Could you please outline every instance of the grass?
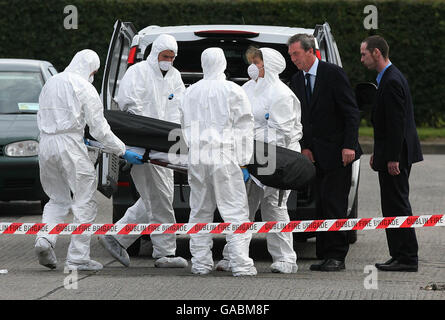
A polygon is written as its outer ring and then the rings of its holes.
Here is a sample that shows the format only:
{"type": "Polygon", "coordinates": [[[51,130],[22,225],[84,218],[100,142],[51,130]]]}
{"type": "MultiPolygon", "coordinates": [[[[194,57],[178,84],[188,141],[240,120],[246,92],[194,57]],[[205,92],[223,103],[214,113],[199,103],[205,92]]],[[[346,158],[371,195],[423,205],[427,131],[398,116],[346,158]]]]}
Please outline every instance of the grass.
{"type": "MultiPolygon", "coordinates": [[[[422,127],[418,127],[417,130],[419,137],[419,139],[423,141],[427,140],[440,139],[445,139],[445,128],[438,128],[422,127]]],[[[369,137],[369,138],[373,137],[373,128],[371,127],[367,127],[363,126],[359,128],[359,136],[362,137],[369,137]]]]}

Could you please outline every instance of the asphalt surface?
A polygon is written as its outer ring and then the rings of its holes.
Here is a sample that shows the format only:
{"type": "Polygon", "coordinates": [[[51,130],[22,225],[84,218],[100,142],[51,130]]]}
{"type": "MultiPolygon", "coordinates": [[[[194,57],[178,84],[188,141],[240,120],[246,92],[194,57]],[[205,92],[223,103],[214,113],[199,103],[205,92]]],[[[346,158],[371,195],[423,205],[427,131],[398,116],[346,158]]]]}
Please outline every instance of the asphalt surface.
{"type": "MultiPolygon", "coordinates": [[[[168,300],[173,301],[192,300],[197,301],[208,300],[212,301],[227,300],[235,302],[242,300],[257,301],[270,300],[445,300],[443,287],[445,283],[445,229],[441,227],[416,228],[419,245],[419,271],[415,273],[399,272],[365,272],[377,262],[383,262],[389,258],[384,230],[362,231],[358,233],[358,241],[351,246],[346,262],[346,270],[339,272],[315,272],[308,269],[315,261],[315,240],[296,244],[299,270],[296,274],[275,274],[268,271],[272,260],[268,254],[264,236],[254,235],[251,245],[251,255],[259,272],[256,277],[235,278],[229,273],[216,271],[204,276],[195,276],[190,273],[190,256],[187,236],[178,236],[178,254],[188,259],[189,267],[184,269],[160,269],[154,267],[154,260],[150,255],[151,251],[150,242],[144,241],[140,256],[132,258],[130,268],[125,268],[115,261],[99,244],[96,238],[92,238],[91,257],[104,264],[104,269],[97,272],[64,273],[64,262],[70,236],[60,236],[56,248],[59,264],[57,270],[50,270],[39,265],[33,251],[35,237],[23,235],[0,235],[0,270],[8,270],[0,273],[0,299],[47,300],[69,299],[74,300],[168,300]],[[77,276],[77,281],[72,280],[77,276]]],[[[422,163],[414,165],[411,175],[411,202],[414,214],[443,214],[445,210],[445,155],[427,155],[422,163]]],[[[381,217],[377,175],[368,168],[369,154],[362,157],[359,193],[359,218],[381,217]]],[[[0,203],[0,222],[40,222],[41,214],[39,203],[0,203]]],[[[111,201],[98,193],[99,211],[96,223],[111,223],[111,201]]],[[[214,257],[216,262],[220,258],[224,239],[218,236],[214,242],[214,257]]]]}

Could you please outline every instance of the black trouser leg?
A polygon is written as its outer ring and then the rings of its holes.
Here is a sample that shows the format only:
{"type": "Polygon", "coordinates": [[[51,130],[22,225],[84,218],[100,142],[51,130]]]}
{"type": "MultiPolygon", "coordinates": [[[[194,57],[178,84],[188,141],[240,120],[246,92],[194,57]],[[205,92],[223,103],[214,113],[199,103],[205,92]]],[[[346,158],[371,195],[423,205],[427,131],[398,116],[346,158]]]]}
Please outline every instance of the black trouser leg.
{"type": "MultiPolygon", "coordinates": [[[[348,197],[351,185],[352,165],[327,172],[324,172],[317,168],[316,183],[317,215],[316,219],[342,219],[347,217],[348,197]]],[[[326,259],[333,258],[339,260],[344,260],[347,254],[349,247],[347,232],[339,231],[332,232],[317,232],[317,255],[326,259]]]]}
{"type": "MultiPolygon", "coordinates": [[[[382,213],[384,217],[403,216],[411,216],[412,212],[409,200],[409,178],[411,166],[407,168],[400,168],[401,173],[396,176],[392,176],[387,172],[378,172],[380,187],[382,213]]],[[[399,229],[385,229],[390,255],[402,263],[411,264],[418,264],[418,245],[415,230],[414,228],[401,228],[399,229]]]]}

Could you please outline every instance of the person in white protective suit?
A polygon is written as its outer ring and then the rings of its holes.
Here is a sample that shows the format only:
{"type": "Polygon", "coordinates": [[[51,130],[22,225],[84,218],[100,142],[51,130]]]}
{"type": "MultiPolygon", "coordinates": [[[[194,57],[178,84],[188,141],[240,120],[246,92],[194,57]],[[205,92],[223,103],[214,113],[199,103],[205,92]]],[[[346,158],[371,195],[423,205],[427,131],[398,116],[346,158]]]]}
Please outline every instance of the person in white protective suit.
{"type": "MultiPolygon", "coordinates": [[[[284,71],[286,64],[284,57],[276,50],[269,48],[260,48],[250,47],[246,53],[248,61],[252,63],[247,70],[251,79],[242,86],[247,94],[251,103],[255,122],[255,140],[264,142],[300,152],[299,141],[302,137],[301,112],[300,102],[293,92],[279,79],[279,74],[284,71]]],[[[250,220],[254,221],[256,211],[260,208],[263,221],[278,221],[289,222],[289,217],[286,205],[290,190],[283,191],[267,186],[261,187],[251,182],[248,192],[250,220]]],[[[293,233],[270,233],[266,235],[268,251],[272,257],[271,271],[277,273],[297,273],[296,254],[293,248],[293,233]]],[[[223,252],[224,258],[219,261],[216,268],[220,271],[230,271],[230,266],[227,257],[227,245],[223,252]]]]}
{"type": "MultiPolygon", "coordinates": [[[[40,132],[39,155],[40,177],[43,189],[49,198],[49,202],[44,206],[42,222],[52,224],[63,223],[71,208],[74,216],[74,223],[93,223],[97,213],[97,204],[94,196],[97,185],[95,168],[88,155],[88,151],[83,139],[85,126],[89,126],[90,134],[96,139],[103,144],[105,150],[123,157],[133,164],[141,163],[142,157],[126,149],[124,143],[113,134],[103,114],[103,106],[96,90],[92,84],[94,75],[100,67],[100,61],[98,55],[92,50],[86,49],[77,53],[64,71],[50,78],[43,87],[39,99],[39,110],[37,114],[37,121],[40,132]]],[[[90,259],[90,235],[72,235],[66,260],[66,268],[73,270],[98,270],[103,268],[100,263],[90,259]]],[[[57,235],[46,234],[37,236],[35,246],[35,251],[40,264],[52,269],[56,268],[57,260],[54,250],[56,243],[57,235]]]]}
{"type": "MultiPolygon", "coordinates": [[[[121,110],[134,114],[172,122],[179,123],[179,107],[185,88],[179,71],[171,65],[177,54],[178,48],[177,43],[174,37],[166,34],[160,34],[153,43],[151,51],[146,60],[131,66],[126,72],[120,83],[116,100],[121,110]]],[[[115,223],[121,224],[138,223],[155,223],[164,224],[176,222],[173,206],[174,189],[173,170],[147,163],[141,166],[132,166],[131,175],[140,197],[134,205],[128,209],[123,217],[115,223]]],[[[163,234],[161,235],[151,235],[153,250],[152,256],[156,259],[154,267],[185,268],[188,264],[184,258],[175,256],[176,250],[176,234],[163,234]]],[[[100,236],[100,242],[112,256],[125,266],[129,266],[131,260],[126,250],[139,236],[132,235],[100,236]]]]}
{"type": "MultiPolygon", "coordinates": [[[[226,60],[222,48],[208,48],[201,54],[201,60],[204,78],[191,86],[187,89],[181,109],[182,113],[181,124],[185,141],[189,148],[189,157],[188,180],[191,189],[190,200],[190,206],[191,210],[189,223],[212,223],[216,206],[224,222],[239,224],[248,222],[248,203],[243,177],[248,178],[247,169],[241,167],[249,163],[253,153],[253,116],[251,112],[251,107],[246,94],[238,85],[225,79],[226,60]]],[[[227,234],[228,257],[234,276],[250,276],[258,274],[249,255],[249,249],[251,234],[227,234]]],[[[212,248],[212,234],[190,234],[190,249],[192,256],[192,274],[207,274],[213,269],[212,248]]]]}

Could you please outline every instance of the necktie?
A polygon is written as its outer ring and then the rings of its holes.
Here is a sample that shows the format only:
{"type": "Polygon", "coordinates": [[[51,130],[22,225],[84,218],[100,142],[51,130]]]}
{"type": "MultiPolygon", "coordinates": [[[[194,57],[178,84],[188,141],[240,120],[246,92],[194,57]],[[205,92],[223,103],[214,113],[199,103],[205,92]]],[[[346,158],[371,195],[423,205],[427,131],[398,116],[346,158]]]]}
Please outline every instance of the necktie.
{"type": "Polygon", "coordinates": [[[305,76],[306,80],[305,88],[306,92],[306,96],[308,104],[309,106],[311,101],[312,96],[312,92],[310,78],[310,74],[308,73],[307,72],[305,76]]]}

